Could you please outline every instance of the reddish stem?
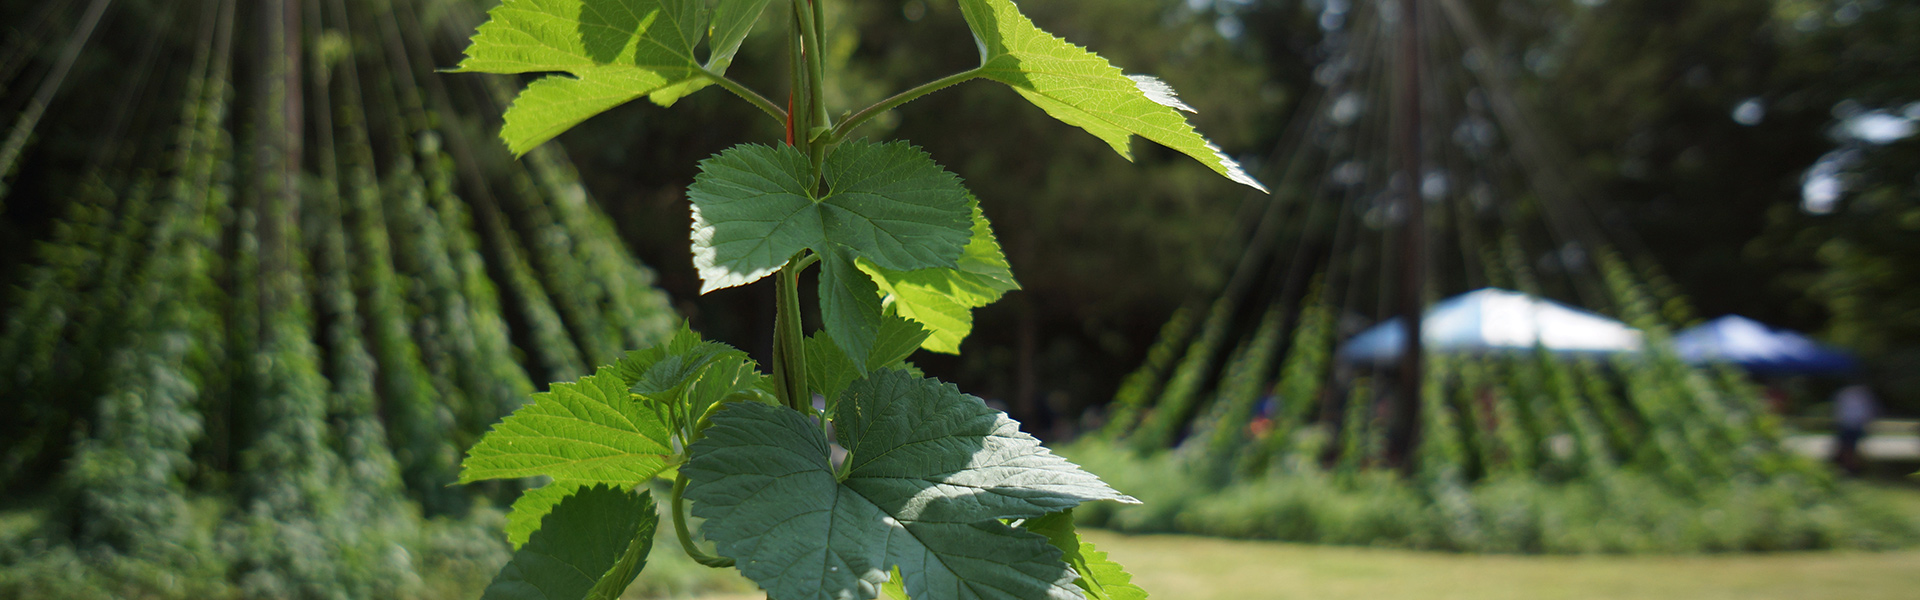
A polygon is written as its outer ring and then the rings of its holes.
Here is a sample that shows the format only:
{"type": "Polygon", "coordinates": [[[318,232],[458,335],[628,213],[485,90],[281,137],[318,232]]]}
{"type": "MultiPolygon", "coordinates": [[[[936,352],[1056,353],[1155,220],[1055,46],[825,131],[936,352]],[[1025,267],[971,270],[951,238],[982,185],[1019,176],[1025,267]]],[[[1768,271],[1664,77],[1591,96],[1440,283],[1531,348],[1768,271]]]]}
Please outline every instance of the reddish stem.
{"type": "Polygon", "coordinates": [[[794,118],[793,114],[794,106],[794,96],[790,90],[787,106],[787,112],[785,125],[786,129],[786,141],[789,146],[795,146],[794,118]]]}

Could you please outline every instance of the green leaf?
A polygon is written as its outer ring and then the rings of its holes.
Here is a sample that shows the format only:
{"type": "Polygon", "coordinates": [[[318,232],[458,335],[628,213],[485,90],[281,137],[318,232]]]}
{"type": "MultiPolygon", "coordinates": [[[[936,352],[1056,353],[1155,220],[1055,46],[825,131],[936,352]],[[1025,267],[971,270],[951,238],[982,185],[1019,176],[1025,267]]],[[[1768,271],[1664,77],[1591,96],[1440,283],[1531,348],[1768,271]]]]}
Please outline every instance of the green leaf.
{"type": "Polygon", "coordinates": [[[818,331],[803,342],[807,372],[808,388],[821,395],[829,406],[834,405],[847,385],[860,377],[858,369],[825,331],[818,331]]]}
{"type": "Polygon", "coordinates": [[[630,486],[648,481],[669,465],[674,455],[669,427],[660,404],[636,400],[627,390],[631,384],[611,365],[575,383],[555,383],[548,392],[533,395],[532,401],[496,425],[467,453],[459,482],[544,475],[560,480],[609,483],[630,486]]]}
{"type": "Polygon", "coordinates": [[[793,147],[738,146],[706,160],[688,193],[693,205],[693,247],[696,266],[703,280],[702,292],[750,283],[772,273],[805,249],[821,258],[820,303],[825,328],[860,368],[865,368],[881,326],[879,290],[853,263],[857,258],[882,268],[906,271],[936,267],[955,268],[972,235],[966,190],[955,176],[936,165],[924,152],[903,142],[880,144],[859,141],[844,143],[822,165],[828,192],[819,194],[808,159],[793,147]]]}
{"type": "Polygon", "coordinates": [[[1037,28],[1010,0],[960,0],[961,9],[981,48],[983,76],[1004,83],[1055,118],[1081,128],[1109,143],[1117,152],[1131,160],[1129,137],[1136,134],[1191,156],[1231,180],[1265,192],[1266,188],[1195,130],[1178,111],[1194,112],[1164,82],[1148,76],[1127,76],[1102,57],[1037,28]]]}
{"type": "MultiPolygon", "coordinates": [[[[829,407],[835,405],[841,391],[860,376],[860,372],[834,342],[826,331],[818,331],[803,342],[809,388],[825,398],[829,407]]],[[[896,315],[889,314],[882,317],[879,333],[868,361],[867,371],[896,367],[907,367],[903,362],[930,334],[918,324],[896,315]]]]}
{"type": "Polygon", "coordinates": [[[560,501],[526,543],[518,549],[483,594],[483,600],[571,600],[578,599],[611,600],[619,596],[643,568],[659,518],[650,496],[603,485],[582,489],[560,501]]]}
{"type": "Polygon", "coordinates": [[[704,77],[694,53],[708,24],[705,0],[507,0],[489,12],[489,20],[480,26],[457,70],[463,72],[514,73],[564,72],[572,76],[549,76],[534,82],[516,98],[506,115],[501,137],[518,156],[590,117],[637,98],[704,77]]]}
{"type": "Polygon", "coordinates": [[[883,600],[911,600],[904,588],[904,578],[896,565],[891,569],[889,577],[886,583],[882,585],[879,597],[883,600]]]}
{"type": "Polygon", "coordinates": [[[881,327],[868,361],[868,370],[905,366],[901,363],[918,349],[931,333],[919,324],[895,314],[890,313],[882,317],[881,327]]]}
{"type": "Polygon", "coordinates": [[[1075,582],[1086,594],[1088,600],[1146,600],[1148,595],[1145,590],[1131,583],[1131,576],[1121,565],[1109,559],[1107,553],[1097,550],[1093,544],[1080,540],[1075,529],[1071,510],[1027,520],[1021,528],[1046,536],[1053,545],[1063,551],[1063,559],[1081,575],[1075,582]]]}
{"type": "MultiPolygon", "coordinates": [[[[706,66],[707,70],[718,75],[725,74],[740,46],[758,20],[770,0],[721,0],[714,9],[712,22],[709,28],[709,56],[706,66]]],[[[713,84],[713,80],[706,78],[695,78],[662,88],[649,94],[649,99],[660,106],[670,106],[679,99],[713,84]]]]}
{"type": "Polygon", "coordinates": [[[1038,440],[1019,430],[1019,424],[975,397],[961,393],[955,386],[885,369],[853,383],[846,389],[834,418],[837,440],[848,453],[849,474],[845,485],[886,506],[900,506],[902,519],[968,522],[983,519],[1036,517],[1098,499],[1139,503],[1040,445],[1038,440]]]}
{"type": "Polygon", "coordinates": [[[702,529],[721,554],[735,558],[742,572],[778,599],[809,600],[875,597],[896,566],[906,575],[901,591],[916,599],[1077,600],[1082,596],[1071,584],[1074,575],[1041,536],[1007,526],[998,519],[1032,517],[1094,499],[1131,500],[1043,449],[1005,416],[949,386],[887,368],[850,385],[836,409],[839,443],[850,450],[851,467],[844,481],[836,480],[826,440],[815,423],[793,410],[754,404],[736,404],[721,410],[706,438],[693,445],[691,462],[682,469],[696,516],[708,519],[702,529]]]}
{"type": "Polygon", "coordinates": [[[575,481],[553,481],[543,486],[526,490],[512,504],[507,517],[506,533],[508,540],[513,548],[517,549],[527,542],[532,533],[540,529],[541,521],[564,499],[572,495],[586,484],[575,481]]]}
{"type": "Polygon", "coordinates": [[[744,40],[757,22],[771,0],[720,0],[715,8],[711,29],[710,53],[708,69],[719,73],[724,73],[744,40]]]}
{"type": "MultiPolygon", "coordinates": [[[[750,392],[765,377],[758,372],[756,363],[744,352],[722,343],[706,341],[683,321],[681,327],[666,343],[630,353],[613,367],[621,377],[631,383],[630,391],[658,403],[676,407],[679,414],[695,420],[711,406],[731,396],[750,392]]],[[[690,423],[676,423],[682,428],[690,423]]]]}
{"type": "Polygon", "coordinates": [[[839,248],[830,248],[821,255],[819,283],[820,310],[823,328],[863,374],[869,370],[873,347],[879,336],[884,315],[879,290],[871,279],[859,270],[849,252],[839,248]]]}
{"type": "Polygon", "coordinates": [[[930,332],[922,347],[935,352],[958,354],[960,343],[972,330],[972,309],[989,305],[1008,292],[1019,288],[988,222],[975,199],[968,197],[972,220],[971,236],[955,268],[935,268],[906,271],[885,269],[868,261],[862,261],[858,266],[874,279],[885,298],[885,303],[900,314],[924,325],[930,332]]]}

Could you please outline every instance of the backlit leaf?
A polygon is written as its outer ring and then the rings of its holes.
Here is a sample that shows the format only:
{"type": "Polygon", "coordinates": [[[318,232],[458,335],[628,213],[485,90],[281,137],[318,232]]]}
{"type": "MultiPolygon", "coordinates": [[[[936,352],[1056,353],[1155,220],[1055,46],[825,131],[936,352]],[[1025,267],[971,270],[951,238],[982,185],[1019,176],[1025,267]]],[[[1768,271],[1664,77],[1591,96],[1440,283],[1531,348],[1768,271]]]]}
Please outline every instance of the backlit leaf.
{"type": "Polygon", "coordinates": [[[518,156],[590,117],[640,97],[704,78],[694,53],[709,24],[705,0],[507,0],[489,11],[489,20],[480,26],[457,70],[465,72],[512,73],[567,73],[542,78],[529,85],[508,108],[501,136],[518,156]]]}
{"type": "Polygon", "coordinates": [[[708,69],[724,73],[743,42],[771,0],[720,0],[715,8],[710,32],[711,36],[708,69]]]}
{"type": "Polygon", "coordinates": [[[971,332],[973,322],[971,310],[996,302],[1005,293],[1019,288],[989,224],[975,199],[969,198],[972,217],[971,236],[955,268],[934,268],[906,271],[886,269],[865,261],[859,264],[862,270],[872,276],[889,306],[901,315],[918,322],[930,331],[922,346],[931,351],[958,354],[960,342],[971,332]]]}
{"type": "Polygon", "coordinates": [[[1053,545],[1063,551],[1063,559],[1081,575],[1074,583],[1086,592],[1088,600],[1146,600],[1148,595],[1145,590],[1131,583],[1131,576],[1121,565],[1109,559],[1107,553],[1097,550],[1093,544],[1081,540],[1075,530],[1071,510],[1029,520],[1022,524],[1022,528],[1046,536],[1053,545]]]}
{"type": "Polygon", "coordinates": [[[962,11],[981,48],[984,77],[1006,84],[1055,118],[1085,130],[1107,142],[1113,149],[1130,160],[1129,136],[1138,135],[1191,156],[1231,180],[1263,191],[1267,189],[1192,127],[1179,111],[1193,112],[1164,82],[1148,76],[1128,76],[1101,57],[1038,28],[1009,0],[959,0],[962,11]]]}
{"type": "Polygon", "coordinates": [[[620,376],[614,367],[605,367],[575,383],[556,383],[492,428],[470,451],[462,466],[460,482],[545,475],[558,480],[611,483],[627,486],[647,482],[668,465],[673,454],[669,428],[659,405],[638,400],[627,390],[631,384],[620,376]]]}

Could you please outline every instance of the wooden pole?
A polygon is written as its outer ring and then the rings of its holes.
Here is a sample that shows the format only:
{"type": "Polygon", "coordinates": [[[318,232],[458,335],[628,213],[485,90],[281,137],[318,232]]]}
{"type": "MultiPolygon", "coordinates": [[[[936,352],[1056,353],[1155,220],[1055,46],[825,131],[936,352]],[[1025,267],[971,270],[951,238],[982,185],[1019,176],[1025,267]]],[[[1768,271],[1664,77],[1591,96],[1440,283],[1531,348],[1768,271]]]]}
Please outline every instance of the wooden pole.
{"type": "Polygon", "coordinates": [[[1401,0],[1399,26],[1400,60],[1398,71],[1400,81],[1397,110],[1399,114],[1395,143],[1400,171],[1400,199],[1403,210],[1400,234],[1401,267],[1398,304],[1404,339],[1399,365],[1399,385],[1390,417],[1387,462],[1394,468],[1409,472],[1413,466],[1412,456],[1418,437],[1423,383],[1422,341],[1423,293],[1426,276],[1426,253],[1421,134],[1421,48],[1419,30],[1419,0],[1401,0]]]}

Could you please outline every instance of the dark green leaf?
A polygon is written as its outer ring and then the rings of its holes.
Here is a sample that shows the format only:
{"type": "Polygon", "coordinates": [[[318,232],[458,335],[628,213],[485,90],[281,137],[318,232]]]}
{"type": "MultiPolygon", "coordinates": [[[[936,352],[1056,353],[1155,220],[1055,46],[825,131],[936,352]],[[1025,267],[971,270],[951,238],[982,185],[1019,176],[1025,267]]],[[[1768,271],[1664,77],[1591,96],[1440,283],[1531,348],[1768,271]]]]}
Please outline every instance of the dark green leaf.
{"type": "Polygon", "coordinates": [[[873,347],[880,333],[883,315],[881,298],[874,282],[857,268],[853,260],[843,249],[831,249],[821,256],[819,283],[820,309],[824,329],[863,373],[869,370],[873,347]]]}
{"type": "Polygon", "coordinates": [[[695,264],[704,282],[702,292],[749,283],[773,272],[803,250],[811,250],[821,258],[820,304],[826,328],[859,368],[866,368],[880,325],[879,290],[854,264],[855,258],[885,269],[955,268],[972,235],[966,191],[957,178],[934,163],[923,151],[901,142],[881,144],[857,141],[844,144],[822,165],[828,189],[823,195],[816,190],[807,158],[792,147],[738,146],[705,161],[689,193],[693,206],[695,264]]]}
{"type": "Polygon", "coordinates": [[[868,369],[873,370],[898,366],[915,351],[919,349],[931,333],[915,322],[890,312],[883,317],[878,335],[868,361],[868,369]]]}
{"type": "Polygon", "coordinates": [[[1018,423],[951,385],[884,369],[847,387],[834,420],[839,444],[848,451],[849,475],[845,483],[903,520],[969,522],[985,519],[1036,517],[1097,499],[1138,503],[1040,445],[1038,440],[1019,430],[1018,423]]]}
{"type": "MultiPolygon", "coordinates": [[[[833,341],[829,333],[821,331],[808,338],[804,343],[809,388],[827,399],[827,406],[835,406],[841,391],[860,376],[860,372],[833,341]]],[[[868,362],[868,371],[894,367],[907,367],[902,361],[918,348],[929,333],[914,322],[891,314],[882,317],[878,336],[868,362]]]]}
{"type": "Polygon", "coordinates": [[[640,572],[651,547],[658,518],[651,495],[600,485],[582,489],[560,501],[542,520],[541,526],[517,552],[483,593],[483,600],[611,600],[618,597],[640,572]]]}
{"type": "Polygon", "coordinates": [[[884,369],[850,385],[836,409],[841,445],[852,449],[852,469],[843,483],[835,478],[826,442],[817,425],[795,411],[746,403],[723,409],[681,473],[689,479],[695,514],[708,519],[702,529],[721,554],[736,558],[742,571],[777,598],[800,600],[875,597],[895,566],[906,575],[902,591],[916,599],[1072,600],[1081,597],[1057,551],[1039,536],[1003,525],[998,519],[1037,516],[1091,499],[1129,499],[1051,454],[977,399],[934,381],[916,379],[901,371],[884,369]]]}
{"type": "Polygon", "coordinates": [[[730,396],[751,391],[763,377],[746,353],[722,343],[705,341],[683,321],[680,329],[666,343],[630,353],[613,367],[621,376],[632,383],[630,390],[654,402],[678,407],[678,413],[695,420],[710,406],[730,396]]]}
{"type": "Polygon", "coordinates": [[[513,548],[517,549],[527,542],[532,533],[540,528],[541,522],[562,500],[572,495],[585,484],[574,481],[554,481],[543,486],[526,490],[513,503],[507,516],[506,535],[513,548]]]}

